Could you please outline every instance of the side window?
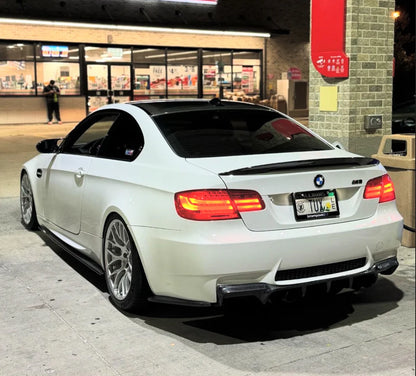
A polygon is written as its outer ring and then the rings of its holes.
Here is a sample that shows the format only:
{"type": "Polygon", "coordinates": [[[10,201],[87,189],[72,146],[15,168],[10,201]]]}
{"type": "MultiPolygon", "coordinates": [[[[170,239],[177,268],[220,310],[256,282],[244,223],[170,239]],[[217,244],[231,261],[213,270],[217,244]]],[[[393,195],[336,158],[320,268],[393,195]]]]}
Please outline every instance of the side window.
{"type": "Polygon", "coordinates": [[[132,161],[139,155],[144,145],[143,135],[136,120],[130,115],[126,113],[121,113],[109,131],[99,150],[98,155],[100,157],[128,161],[132,161]]]}
{"type": "Polygon", "coordinates": [[[98,114],[86,120],[86,122],[81,123],[69,136],[64,145],[63,150],[64,153],[88,155],[92,156],[96,155],[103,141],[109,132],[110,129],[119,116],[117,113],[111,113],[109,114],[98,114]]]}

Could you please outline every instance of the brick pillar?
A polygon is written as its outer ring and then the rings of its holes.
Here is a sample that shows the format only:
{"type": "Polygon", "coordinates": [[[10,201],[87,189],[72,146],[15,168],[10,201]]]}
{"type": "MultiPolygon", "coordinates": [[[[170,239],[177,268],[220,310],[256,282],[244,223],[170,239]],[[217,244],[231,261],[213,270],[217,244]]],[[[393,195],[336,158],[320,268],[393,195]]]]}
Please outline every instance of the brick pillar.
{"type": "Polygon", "coordinates": [[[309,94],[309,127],[330,141],[340,141],[346,149],[352,152],[368,156],[376,152],[382,135],[391,133],[392,107],[392,82],[394,35],[394,21],[391,16],[395,6],[395,0],[347,0],[346,11],[346,37],[345,50],[350,59],[350,71],[349,78],[344,79],[334,78],[326,78],[319,74],[311,63],[309,73],[310,83],[309,94]],[[338,96],[337,107],[336,111],[320,111],[320,89],[325,86],[337,87],[338,96]],[[364,129],[365,115],[382,115],[382,128],[370,131],[364,129]]]}

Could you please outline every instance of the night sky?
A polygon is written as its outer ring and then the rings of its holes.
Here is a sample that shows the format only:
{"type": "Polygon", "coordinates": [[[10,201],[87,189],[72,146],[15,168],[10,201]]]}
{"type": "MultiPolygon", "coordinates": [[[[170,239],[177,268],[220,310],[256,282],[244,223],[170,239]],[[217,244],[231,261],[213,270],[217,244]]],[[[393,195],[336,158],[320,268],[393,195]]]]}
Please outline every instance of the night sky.
{"type": "Polygon", "coordinates": [[[416,77],[415,70],[416,70],[415,63],[415,21],[416,17],[415,12],[415,0],[396,0],[396,10],[400,12],[400,17],[396,19],[395,32],[395,58],[396,64],[395,75],[393,83],[393,102],[395,106],[413,99],[415,100],[416,77]]]}

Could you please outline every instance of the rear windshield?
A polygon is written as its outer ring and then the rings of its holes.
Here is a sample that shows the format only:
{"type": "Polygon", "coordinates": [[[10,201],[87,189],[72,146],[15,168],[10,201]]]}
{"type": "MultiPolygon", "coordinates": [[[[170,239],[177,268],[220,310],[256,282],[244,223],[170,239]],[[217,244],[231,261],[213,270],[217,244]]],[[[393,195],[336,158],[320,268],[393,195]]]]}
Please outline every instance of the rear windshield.
{"type": "Polygon", "coordinates": [[[253,109],[245,110],[216,109],[210,110],[190,111],[159,115],[153,117],[160,130],[174,151],[180,156],[186,158],[218,157],[225,156],[291,152],[325,150],[332,149],[329,145],[320,140],[291,120],[273,111],[253,109]]]}

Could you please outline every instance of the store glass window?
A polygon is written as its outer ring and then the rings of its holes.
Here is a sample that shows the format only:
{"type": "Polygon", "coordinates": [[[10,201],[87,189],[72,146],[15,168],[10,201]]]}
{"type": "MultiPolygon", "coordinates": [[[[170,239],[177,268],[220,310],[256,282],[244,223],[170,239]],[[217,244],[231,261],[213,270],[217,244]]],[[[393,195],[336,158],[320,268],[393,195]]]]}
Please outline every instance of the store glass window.
{"type": "Polygon", "coordinates": [[[111,88],[112,90],[123,91],[127,91],[131,90],[131,85],[130,76],[131,66],[129,65],[111,65],[111,88]]]}
{"type": "Polygon", "coordinates": [[[169,49],[167,53],[167,69],[168,73],[167,77],[168,87],[168,98],[186,96],[197,96],[198,92],[198,50],[179,50],[169,49]]]}
{"type": "Polygon", "coordinates": [[[34,67],[34,63],[25,61],[0,61],[0,95],[35,95],[34,67]]]}
{"type": "Polygon", "coordinates": [[[50,80],[54,80],[56,85],[60,88],[61,95],[80,95],[80,75],[79,52],[78,46],[64,45],[56,45],[52,43],[40,43],[36,45],[36,68],[38,95],[42,95],[43,88],[48,84],[50,80]]]}
{"type": "Polygon", "coordinates": [[[261,66],[261,53],[254,51],[235,51],[233,54],[233,91],[242,92],[246,95],[260,95],[261,66]]]}
{"type": "Polygon", "coordinates": [[[108,66],[103,64],[91,64],[87,66],[87,87],[88,91],[106,91],[109,89],[108,80],[108,66]]]}
{"type": "Polygon", "coordinates": [[[154,64],[158,65],[162,64],[163,66],[166,62],[166,49],[162,48],[161,49],[155,48],[134,48],[133,51],[133,62],[146,65],[150,65],[154,64]]]}
{"type": "Polygon", "coordinates": [[[0,60],[15,60],[19,61],[24,60],[29,60],[34,61],[34,53],[33,44],[13,43],[0,43],[0,60]]]}
{"type": "Polygon", "coordinates": [[[48,85],[50,80],[54,80],[56,85],[60,88],[61,95],[80,95],[80,69],[78,63],[62,62],[38,62],[36,66],[38,86],[38,93],[42,92],[44,86],[48,85]]]}
{"type": "Polygon", "coordinates": [[[203,50],[203,91],[204,97],[220,96],[220,89],[224,92],[231,91],[232,87],[232,52],[225,50],[203,50]]]}
{"type": "Polygon", "coordinates": [[[131,63],[131,49],[129,48],[105,47],[101,47],[87,46],[85,48],[85,59],[87,62],[108,63],[113,63],[124,62],[131,63]]]}
{"type": "Polygon", "coordinates": [[[35,93],[34,55],[34,49],[32,44],[10,43],[0,43],[0,95],[34,95],[35,93]]]}
{"type": "Polygon", "coordinates": [[[166,49],[144,48],[133,49],[134,77],[134,100],[147,99],[153,97],[166,97],[166,49]]]}

